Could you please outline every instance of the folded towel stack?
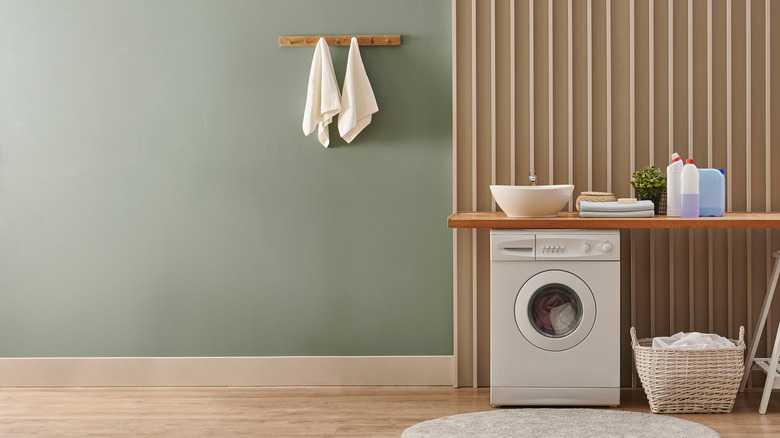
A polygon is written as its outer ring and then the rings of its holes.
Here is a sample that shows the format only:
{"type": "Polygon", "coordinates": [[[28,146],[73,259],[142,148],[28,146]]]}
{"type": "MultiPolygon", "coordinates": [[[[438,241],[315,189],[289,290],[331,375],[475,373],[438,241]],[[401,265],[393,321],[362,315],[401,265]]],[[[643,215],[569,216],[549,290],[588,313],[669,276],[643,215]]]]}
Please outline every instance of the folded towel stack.
{"type": "Polygon", "coordinates": [[[615,202],[596,202],[580,201],[580,217],[610,217],[614,218],[629,217],[654,217],[654,205],[652,201],[647,200],[643,200],[632,204],[626,204],[615,202]]]}

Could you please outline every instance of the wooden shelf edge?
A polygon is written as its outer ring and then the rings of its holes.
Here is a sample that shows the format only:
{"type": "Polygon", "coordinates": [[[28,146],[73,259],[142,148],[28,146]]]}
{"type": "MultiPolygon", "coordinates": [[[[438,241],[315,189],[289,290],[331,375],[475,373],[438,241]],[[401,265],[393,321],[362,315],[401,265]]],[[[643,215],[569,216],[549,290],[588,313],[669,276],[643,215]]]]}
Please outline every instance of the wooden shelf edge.
{"type": "Polygon", "coordinates": [[[753,213],[736,212],[728,213],[723,217],[716,217],[685,219],[677,217],[657,216],[650,218],[580,218],[577,212],[565,212],[551,218],[509,218],[502,212],[456,212],[449,217],[447,223],[449,228],[538,229],[718,229],[741,228],[780,228],[780,213],[775,212],[765,213],[761,212],[753,213]]]}

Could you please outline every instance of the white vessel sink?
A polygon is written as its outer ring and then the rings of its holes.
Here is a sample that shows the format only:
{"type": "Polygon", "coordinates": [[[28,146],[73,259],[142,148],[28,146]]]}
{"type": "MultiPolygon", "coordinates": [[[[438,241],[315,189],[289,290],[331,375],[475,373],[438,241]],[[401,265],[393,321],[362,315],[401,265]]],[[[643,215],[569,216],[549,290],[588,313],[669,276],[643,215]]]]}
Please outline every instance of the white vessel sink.
{"type": "Polygon", "coordinates": [[[508,217],[553,217],[557,215],[571,198],[575,185],[548,185],[526,186],[496,185],[491,185],[490,189],[493,197],[501,209],[505,212],[508,217]]]}

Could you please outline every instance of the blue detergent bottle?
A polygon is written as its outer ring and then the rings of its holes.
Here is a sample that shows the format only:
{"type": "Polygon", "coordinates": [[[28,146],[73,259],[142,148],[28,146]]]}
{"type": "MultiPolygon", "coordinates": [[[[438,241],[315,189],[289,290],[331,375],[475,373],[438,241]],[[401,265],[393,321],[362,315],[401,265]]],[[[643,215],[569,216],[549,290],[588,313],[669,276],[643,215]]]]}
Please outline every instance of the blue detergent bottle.
{"type": "Polygon", "coordinates": [[[725,177],[723,169],[702,168],[698,169],[699,175],[699,216],[704,217],[720,217],[724,216],[725,210],[725,177]]]}

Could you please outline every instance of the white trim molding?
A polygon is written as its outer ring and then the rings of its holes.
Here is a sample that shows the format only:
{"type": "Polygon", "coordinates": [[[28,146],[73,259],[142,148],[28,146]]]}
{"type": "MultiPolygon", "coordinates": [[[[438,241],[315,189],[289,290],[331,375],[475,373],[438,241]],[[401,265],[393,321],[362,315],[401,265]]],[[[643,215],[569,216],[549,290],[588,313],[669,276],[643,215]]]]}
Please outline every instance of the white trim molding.
{"type": "Polygon", "coordinates": [[[325,385],[441,385],[452,386],[454,382],[454,366],[453,355],[440,356],[303,356],[281,357],[160,357],[70,358],[0,358],[0,387],[123,386],[302,386],[325,385]]]}

